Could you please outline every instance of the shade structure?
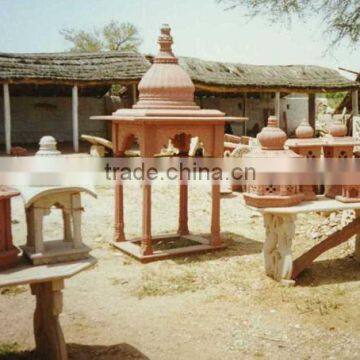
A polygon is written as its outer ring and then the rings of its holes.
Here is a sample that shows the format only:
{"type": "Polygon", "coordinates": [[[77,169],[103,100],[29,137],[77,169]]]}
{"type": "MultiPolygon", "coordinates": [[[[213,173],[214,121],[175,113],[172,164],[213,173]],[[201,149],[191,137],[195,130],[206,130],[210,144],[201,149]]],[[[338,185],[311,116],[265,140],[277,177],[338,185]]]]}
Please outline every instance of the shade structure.
{"type": "MultiPolygon", "coordinates": [[[[194,101],[195,88],[188,74],[179,66],[178,61],[171,50],[173,41],[169,25],[163,25],[158,40],[160,50],[151,67],[143,77],[138,86],[139,100],[131,109],[121,109],[109,116],[95,116],[90,119],[111,121],[114,151],[116,157],[122,157],[136,139],[139,145],[141,157],[150,159],[169,143],[169,139],[179,150],[180,156],[185,156],[189,150],[191,137],[199,136],[204,149],[204,156],[218,158],[223,157],[223,150],[224,127],[226,119],[225,114],[217,110],[205,110],[196,105],[194,101]]],[[[123,196],[123,184],[118,181],[116,185],[115,234],[115,246],[145,262],[160,259],[201,251],[216,250],[223,247],[220,237],[220,186],[217,182],[212,184],[211,240],[209,241],[202,237],[191,235],[188,229],[188,183],[180,183],[179,210],[179,227],[176,234],[166,236],[154,237],[151,228],[151,184],[143,183],[142,222],[142,238],[125,242],[124,229],[123,196]],[[156,243],[169,241],[174,242],[179,239],[188,240],[193,246],[169,248],[162,250],[156,249],[156,243]]]]}

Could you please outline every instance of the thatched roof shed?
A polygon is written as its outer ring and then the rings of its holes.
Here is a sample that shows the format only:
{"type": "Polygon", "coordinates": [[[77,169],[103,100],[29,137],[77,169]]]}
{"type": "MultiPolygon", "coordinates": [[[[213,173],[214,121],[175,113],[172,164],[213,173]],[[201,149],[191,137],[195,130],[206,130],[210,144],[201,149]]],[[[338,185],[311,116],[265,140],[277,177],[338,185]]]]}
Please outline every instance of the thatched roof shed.
{"type": "MultiPolygon", "coordinates": [[[[76,83],[79,87],[84,86],[102,86],[120,83],[124,85],[137,83],[149,67],[150,56],[146,57],[138,53],[128,52],[75,53],[61,53],[16,54],[6,53],[0,53],[0,83],[5,82],[17,84],[45,84],[72,85],[76,83]]],[[[261,91],[302,92],[347,91],[359,87],[359,84],[344,77],[335,70],[317,66],[292,65],[286,66],[273,66],[253,65],[207,61],[186,57],[180,57],[180,64],[190,75],[198,91],[203,91],[221,93],[261,91]]]]}
{"type": "Polygon", "coordinates": [[[63,85],[71,85],[75,83],[79,85],[110,85],[114,83],[130,84],[138,82],[149,67],[148,61],[140,54],[133,52],[110,52],[88,53],[75,53],[68,52],[64,53],[34,53],[24,54],[0,53],[0,82],[19,83],[30,83],[45,84],[49,83],[63,85]]]}
{"type": "Polygon", "coordinates": [[[335,70],[319,66],[303,65],[269,66],[271,65],[254,65],[208,61],[192,58],[181,57],[180,62],[184,69],[188,72],[198,89],[217,92],[263,91],[300,92],[344,91],[358,88],[360,84],[348,79],[335,70]]]}

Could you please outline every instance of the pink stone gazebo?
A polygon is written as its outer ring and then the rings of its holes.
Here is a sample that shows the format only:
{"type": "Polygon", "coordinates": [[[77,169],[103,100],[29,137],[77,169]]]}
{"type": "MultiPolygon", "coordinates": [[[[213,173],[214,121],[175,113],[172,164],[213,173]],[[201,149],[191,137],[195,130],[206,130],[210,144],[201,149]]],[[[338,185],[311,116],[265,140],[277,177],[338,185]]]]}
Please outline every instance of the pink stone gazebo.
{"type": "MultiPolygon", "coordinates": [[[[120,109],[111,116],[92,116],[92,120],[103,120],[112,122],[112,130],[114,153],[116,157],[122,157],[137,139],[140,149],[141,158],[151,158],[167,145],[169,140],[179,149],[180,156],[186,156],[189,150],[191,137],[198,136],[203,144],[206,157],[218,158],[223,157],[223,147],[225,114],[217,110],[202,110],[194,103],[194,96],[195,88],[188,74],[179,66],[178,61],[172,51],[173,38],[170,34],[171,28],[163,24],[158,42],[160,50],[151,67],[143,77],[139,85],[139,101],[130,109],[120,109]]],[[[142,186],[143,195],[142,210],[142,238],[126,241],[124,231],[123,183],[117,182],[115,193],[115,234],[114,245],[121,250],[144,262],[201,252],[221,249],[223,245],[220,236],[220,184],[213,182],[212,188],[211,237],[210,241],[203,237],[190,235],[188,227],[188,184],[180,183],[179,226],[176,234],[155,236],[152,234],[151,221],[152,211],[151,207],[152,187],[151,183],[144,182],[142,186]],[[189,240],[193,245],[163,250],[156,249],[157,242],[189,240]]]]}

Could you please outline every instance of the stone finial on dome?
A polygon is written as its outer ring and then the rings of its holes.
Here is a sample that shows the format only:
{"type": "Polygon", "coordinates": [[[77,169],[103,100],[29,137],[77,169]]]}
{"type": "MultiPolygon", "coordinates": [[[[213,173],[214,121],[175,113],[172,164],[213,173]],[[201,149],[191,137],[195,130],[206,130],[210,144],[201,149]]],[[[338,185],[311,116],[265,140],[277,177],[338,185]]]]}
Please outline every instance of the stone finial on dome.
{"type": "Polygon", "coordinates": [[[267,127],[264,127],[261,132],[257,136],[257,137],[261,145],[262,149],[269,150],[280,150],[284,149],[284,145],[287,139],[287,136],[285,132],[279,128],[279,121],[276,116],[270,116],[268,119],[268,123],[267,127]]]}
{"type": "Polygon", "coordinates": [[[168,24],[161,27],[161,33],[158,40],[160,46],[160,50],[157,56],[155,57],[152,65],[142,78],[138,86],[139,94],[139,101],[132,107],[135,109],[151,109],[198,110],[199,108],[194,101],[195,87],[190,77],[182,67],[178,64],[178,60],[174,55],[172,51],[172,46],[173,40],[170,34],[171,30],[168,24]]]}
{"type": "Polygon", "coordinates": [[[158,55],[154,58],[154,62],[157,63],[176,63],[178,62],[177,58],[173,55],[172,49],[173,39],[171,35],[171,29],[169,25],[167,24],[163,24],[160,30],[161,32],[160,36],[158,38],[158,43],[160,47],[160,49],[158,55]]]}

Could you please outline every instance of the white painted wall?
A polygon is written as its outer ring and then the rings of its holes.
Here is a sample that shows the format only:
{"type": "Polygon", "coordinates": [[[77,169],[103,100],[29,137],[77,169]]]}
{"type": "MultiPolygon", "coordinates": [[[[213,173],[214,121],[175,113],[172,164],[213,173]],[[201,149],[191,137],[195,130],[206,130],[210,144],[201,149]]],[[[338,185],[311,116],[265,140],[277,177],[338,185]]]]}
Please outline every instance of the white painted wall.
{"type": "MultiPolygon", "coordinates": [[[[51,135],[55,137],[58,142],[67,141],[72,141],[72,102],[71,97],[22,97],[10,97],[11,105],[12,139],[13,144],[20,143],[24,144],[29,143],[37,143],[43,135],[51,135]]],[[[105,114],[105,102],[104,98],[79,97],[79,135],[86,134],[105,137],[106,133],[106,126],[105,122],[97,121],[90,121],[89,116],[99,114],[105,114]]],[[[3,111],[0,111],[0,144],[4,144],[5,139],[4,130],[4,118],[3,111]]],[[[0,109],[3,110],[3,100],[1,97],[0,102],[0,109]]]]}

